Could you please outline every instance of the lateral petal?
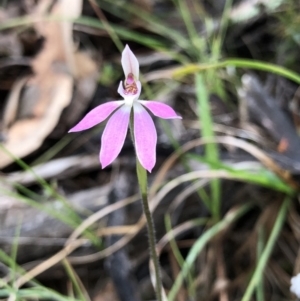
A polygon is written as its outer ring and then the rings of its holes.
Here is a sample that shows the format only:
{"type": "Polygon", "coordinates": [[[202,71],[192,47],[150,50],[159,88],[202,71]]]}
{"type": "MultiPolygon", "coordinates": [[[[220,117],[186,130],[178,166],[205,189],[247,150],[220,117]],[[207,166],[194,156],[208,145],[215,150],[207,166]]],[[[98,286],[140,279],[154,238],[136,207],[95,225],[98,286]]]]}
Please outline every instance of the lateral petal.
{"type": "Polygon", "coordinates": [[[128,128],[129,121],[130,115],[131,107],[124,105],[114,113],[108,121],[104,130],[101,140],[100,158],[100,162],[103,168],[112,163],[116,158],[119,154],[124,144],[128,128]]]}
{"type": "Polygon", "coordinates": [[[71,129],[70,128],[69,133],[72,132],[77,132],[88,129],[100,123],[106,119],[111,113],[123,104],[124,104],[124,101],[112,101],[100,105],[91,110],[90,112],[86,114],[80,122],[71,129]]]}
{"type": "Polygon", "coordinates": [[[122,53],[122,57],[121,61],[124,73],[125,74],[125,78],[127,78],[128,74],[132,73],[137,81],[139,77],[139,64],[137,59],[133,53],[130,49],[128,45],[126,45],[122,53]]]}
{"type": "Polygon", "coordinates": [[[135,144],[136,152],[138,159],[143,167],[150,172],[151,172],[155,164],[156,160],[156,151],[157,135],[155,126],[153,121],[151,117],[144,107],[139,103],[135,102],[133,107],[134,109],[134,132],[135,144]]]}
{"type": "Polygon", "coordinates": [[[127,95],[124,93],[126,92],[123,86],[122,80],[121,82],[120,80],[119,86],[117,91],[124,99],[127,95]]]}
{"type": "Polygon", "coordinates": [[[152,112],[155,116],[165,119],[173,119],[175,118],[182,119],[182,117],[176,114],[172,107],[163,103],[155,101],[151,101],[139,100],[140,103],[152,112]]]}

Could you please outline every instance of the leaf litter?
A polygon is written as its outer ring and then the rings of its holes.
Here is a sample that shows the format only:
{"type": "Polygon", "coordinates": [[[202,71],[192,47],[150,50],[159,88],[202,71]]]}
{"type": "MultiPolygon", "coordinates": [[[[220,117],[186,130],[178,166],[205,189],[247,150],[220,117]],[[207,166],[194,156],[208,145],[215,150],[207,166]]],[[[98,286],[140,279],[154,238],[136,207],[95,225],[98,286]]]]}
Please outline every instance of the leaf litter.
{"type": "MultiPolygon", "coordinates": [[[[14,86],[7,100],[7,104],[4,113],[4,128],[6,140],[3,144],[7,151],[20,158],[27,156],[40,147],[44,140],[53,130],[57,125],[63,110],[70,104],[73,96],[73,89],[74,85],[81,81],[96,82],[96,65],[85,53],[76,51],[72,36],[72,23],[68,22],[54,22],[41,20],[34,24],[34,29],[45,39],[41,52],[32,60],[31,64],[33,75],[24,79],[19,79],[14,86]]],[[[50,12],[50,16],[63,16],[63,18],[75,18],[80,15],[81,6],[80,1],[76,1],[76,5],[70,3],[70,1],[65,0],[54,5],[50,12]],[[73,7],[74,11],[70,11],[69,7],[73,7]]],[[[47,15],[47,7],[53,1],[41,1],[40,4],[32,14],[32,18],[41,18],[47,15]]],[[[14,159],[1,151],[0,167],[2,168],[12,163],[14,159]]],[[[96,86],[92,84],[88,93],[88,99],[96,86]]],[[[86,91],[81,89],[81,95],[86,91]]],[[[85,85],[82,82],[79,86],[85,85]]]]}

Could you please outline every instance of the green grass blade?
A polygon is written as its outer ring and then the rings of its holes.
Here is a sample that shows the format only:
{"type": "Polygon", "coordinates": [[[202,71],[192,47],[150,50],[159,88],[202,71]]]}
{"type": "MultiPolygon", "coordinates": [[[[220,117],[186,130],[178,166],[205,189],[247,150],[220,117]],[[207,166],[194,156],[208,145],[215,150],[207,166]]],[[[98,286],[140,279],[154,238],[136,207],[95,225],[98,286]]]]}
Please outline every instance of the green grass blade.
{"type": "Polygon", "coordinates": [[[161,36],[165,39],[173,40],[180,48],[188,50],[190,47],[190,41],[186,38],[178,31],[171,28],[162,21],[162,19],[157,17],[152,14],[142,10],[140,7],[131,3],[126,3],[126,5],[114,1],[114,6],[112,5],[112,1],[103,0],[99,1],[99,5],[105,10],[119,17],[128,21],[132,20],[132,16],[141,20],[144,21],[146,26],[148,30],[161,36]],[[119,11],[116,10],[115,7],[119,7],[119,11]],[[129,14],[126,17],[125,13],[129,14]]]}
{"type": "Polygon", "coordinates": [[[11,267],[11,277],[13,281],[15,280],[16,272],[16,266],[18,250],[18,242],[20,235],[21,225],[22,221],[20,220],[19,219],[15,232],[12,248],[11,253],[11,257],[12,259],[10,269],[11,267]]]}
{"type": "Polygon", "coordinates": [[[29,288],[18,290],[17,292],[13,292],[9,289],[0,289],[0,297],[2,298],[6,298],[9,296],[13,293],[15,294],[16,298],[16,300],[22,300],[26,299],[30,300],[34,299],[43,300],[67,301],[81,301],[77,299],[60,295],[60,294],[53,290],[47,289],[43,287],[32,287],[34,288],[29,288]]]}
{"type": "Polygon", "coordinates": [[[78,223],[71,219],[70,218],[67,214],[62,212],[62,210],[58,210],[42,203],[37,202],[29,198],[2,188],[0,188],[0,192],[4,195],[6,195],[19,200],[24,203],[30,206],[38,209],[59,220],[74,228],[78,227],[78,223]]]}
{"type": "MultiPolygon", "coordinates": [[[[32,200],[32,199],[22,195],[10,191],[0,187],[0,192],[4,195],[6,195],[19,200],[24,203],[32,207],[36,208],[40,210],[68,225],[74,229],[82,222],[75,220],[74,220],[72,216],[69,216],[68,211],[66,212],[61,209],[57,211],[57,208],[53,207],[52,204],[45,204],[32,200]]],[[[84,234],[86,238],[90,239],[92,243],[96,246],[100,248],[101,246],[101,241],[93,232],[88,229],[89,230],[85,230],[84,234]]]]}
{"type": "Polygon", "coordinates": [[[7,149],[6,149],[4,145],[0,143],[0,148],[2,151],[13,159],[15,163],[17,163],[22,169],[27,171],[31,173],[35,178],[37,182],[48,194],[49,195],[58,200],[63,204],[68,213],[77,223],[81,222],[81,219],[71,207],[67,200],[62,196],[50,185],[44,179],[34,172],[34,170],[27,164],[24,161],[17,157],[13,154],[7,149]]]}
{"type": "MultiPolygon", "coordinates": [[[[214,138],[213,124],[209,102],[209,97],[207,89],[205,83],[203,75],[197,73],[195,76],[196,93],[198,104],[198,116],[202,126],[201,127],[202,131],[201,136],[204,138],[214,138]]],[[[219,179],[215,179],[211,181],[210,187],[211,185],[212,200],[210,208],[211,208],[211,212],[215,220],[219,220],[220,216],[221,185],[219,179]]],[[[205,144],[205,157],[210,161],[214,162],[218,162],[219,160],[218,148],[216,144],[205,144]]]]}
{"type": "MultiPolygon", "coordinates": [[[[181,147],[178,141],[174,138],[169,124],[166,120],[160,119],[159,121],[164,131],[167,135],[173,147],[176,151],[176,152],[181,153],[181,147]]],[[[206,189],[198,189],[197,192],[198,196],[209,211],[211,210],[210,205],[210,199],[208,195],[205,190],[206,189]]],[[[185,156],[181,156],[181,162],[186,171],[190,172],[192,170],[186,159],[186,154],[183,155],[185,156]]]]}
{"type": "Polygon", "coordinates": [[[226,32],[230,18],[229,18],[232,6],[232,4],[233,0],[226,0],[224,8],[220,22],[220,28],[217,39],[219,41],[217,42],[218,46],[219,52],[214,54],[218,56],[214,56],[219,58],[221,51],[221,49],[225,39],[226,32]]]}
{"type": "Polygon", "coordinates": [[[103,26],[107,32],[111,39],[114,43],[116,47],[119,51],[121,53],[124,47],[124,46],[120,39],[118,35],[107,20],[106,19],[102,12],[99,8],[98,4],[93,0],[90,0],[90,4],[94,9],[95,12],[99,18],[100,20],[102,16],[102,20],[101,21],[103,26]],[[101,14],[100,16],[98,15],[101,14]]]}
{"type": "Polygon", "coordinates": [[[295,192],[289,185],[284,182],[275,174],[271,171],[267,169],[262,166],[260,170],[253,170],[237,169],[231,166],[229,166],[221,162],[217,162],[208,160],[199,155],[195,154],[187,154],[186,156],[190,158],[209,165],[212,169],[219,170],[223,170],[227,172],[233,178],[246,182],[251,183],[286,193],[292,196],[295,192]]]}
{"type": "MultiPolygon", "coordinates": [[[[257,253],[256,251],[257,257],[257,263],[255,264],[258,264],[259,260],[260,257],[261,259],[261,255],[263,252],[265,235],[263,227],[259,227],[258,231],[257,248],[257,253]]],[[[257,301],[264,301],[264,279],[262,278],[260,282],[258,284],[256,288],[256,297],[257,301]]]]}
{"type": "Polygon", "coordinates": [[[223,230],[225,229],[235,221],[242,216],[247,212],[248,212],[251,207],[249,204],[245,204],[236,211],[229,214],[223,219],[211,228],[204,233],[195,243],[190,250],[188,255],[186,258],[185,263],[182,269],[170,291],[168,297],[168,301],[174,301],[177,294],[188,272],[193,266],[196,259],[199,254],[210,240],[223,230]]]}
{"type": "MultiPolygon", "coordinates": [[[[45,287],[40,284],[34,280],[29,281],[31,287],[29,288],[17,290],[13,287],[10,286],[0,279],[0,298],[6,298],[12,294],[16,294],[17,300],[24,298],[29,298],[48,299],[62,301],[77,301],[77,299],[67,297],[60,294],[55,291],[45,287]]],[[[16,262],[9,256],[5,252],[0,249],[0,261],[4,263],[5,265],[10,266],[15,266],[16,271],[19,275],[23,275],[27,272],[23,268],[16,264],[16,262]]]]}
{"type": "Polygon", "coordinates": [[[50,160],[54,157],[67,146],[68,146],[70,142],[74,140],[77,137],[74,135],[65,135],[57,142],[45,151],[41,156],[34,160],[31,164],[31,166],[35,166],[36,165],[41,164],[50,160]]]}
{"type": "Polygon", "coordinates": [[[299,84],[300,84],[300,74],[299,74],[284,67],[273,64],[255,60],[232,58],[234,59],[229,59],[219,62],[212,63],[206,64],[191,64],[178,68],[171,74],[175,77],[180,77],[206,70],[212,69],[216,69],[225,68],[229,66],[240,68],[247,68],[257,70],[264,71],[276,74],[282,76],[291,80],[299,84]]]}
{"type": "MultiPolygon", "coordinates": [[[[164,39],[160,38],[149,36],[151,35],[141,34],[136,32],[117,25],[110,25],[115,32],[121,38],[129,40],[134,41],[140,44],[145,45],[151,48],[155,48],[166,49],[168,44],[162,40],[164,39]]],[[[79,24],[98,29],[105,30],[105,28],[101,21],[97,19],[88,17],[82,17],[74,19],[75,18],[67,18],[53,17],[46,16],[42,19],[45,21],[62,22],[66,22],[68,21],[77,24],[79,24]]],[[[35,23],[39,21],[39,20],[33,18],[27,17],[20,17],[18,18],[14,18],[0,24],[0,31],[21,26],[30,26],[35,23]]]]}
{"type": "MultiPolygon", "coordinates": [[[[184,259],[178,247],[175,239],[173,235],[169,242],[172,250],[172,252],[180,268],[182,268],[184,264],[184,259]]],[[[165,222],[166,232],[171,235],[172,235],[172,224],[170,214],[166,214],[165,217],[165,222]]],[[[193,278],[191,271],[190,270],[187,274],[188,286],[191,290],[189,290],[190,295],[194,295],[193,278]]]]}
{"type": "Polygon", "coordinates": [[[62,262],[69,277],[73,285],[75,290],[81,301],[85,301],[86,299],[83,292],[82,291],[79,283],[73,268],[69,262],[65,257],[62,262]]]}
{"type": "Polygon", "coordinates": [[[190,48],[189,53],[193,54],[193,55],[198,61],[202,57],[205,52],[205,44],[204,39],[199,36],[193,23],[193,21],[189,10],[187,5],[185,1],[177,0],[173,0],[173,2],[177,5],[178,9],[180,12],[189,36],[190,40],[190,48]]]}
{"type": "Polygon", "coordinates": [[[264,272],[264,270],[271,255],[282,228],[285,221],[288,210],[290,203],[290,198],[286,197],[280,209],[273,228],[265,248],[262,253],[253,275],[248,286],[244,295],[241,301],[250,301],[253,293],[256,287],[261,280],[264,272]]]}

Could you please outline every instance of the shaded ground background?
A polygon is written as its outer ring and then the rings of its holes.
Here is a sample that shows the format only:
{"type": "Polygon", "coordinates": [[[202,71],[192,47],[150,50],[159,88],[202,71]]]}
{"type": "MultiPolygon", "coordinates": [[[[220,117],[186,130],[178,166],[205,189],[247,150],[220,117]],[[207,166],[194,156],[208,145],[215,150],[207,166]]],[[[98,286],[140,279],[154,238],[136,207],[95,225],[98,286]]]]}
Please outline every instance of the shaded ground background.
{"type": "Polygon", "coordinates": [[[299,115],[299,2],[290,0],[275,1],[199,1],[137,0],[133,1],[17,0],[1,1],[0,16],[0,109],[1,114],[0,185],[0,297],[11,300],[53,299],[58,300],[154,300],[154,294],[149,275],[147,237],[143,224],[136,180],[134,151],[130,139],[126,140],[124,148],[115,163],[104,170],[100,169],[98,155],[103,124],[91,130],[76,134],[66,133],[88,111],[101,103],[118,98],[117,87],[123,77],[119,54],[128,43],[140,62],[143,87],[142,99],[155,99],[169,104],[183,117],[183,121],[155,121],[158,133],[157,164],[149,179],[149,191],[157,230],[165,290],[178,300],[296,300],[289,290],[291,277],[300,272],[299,246],[300,228],[298,193],[300,164],[299,115]]]}

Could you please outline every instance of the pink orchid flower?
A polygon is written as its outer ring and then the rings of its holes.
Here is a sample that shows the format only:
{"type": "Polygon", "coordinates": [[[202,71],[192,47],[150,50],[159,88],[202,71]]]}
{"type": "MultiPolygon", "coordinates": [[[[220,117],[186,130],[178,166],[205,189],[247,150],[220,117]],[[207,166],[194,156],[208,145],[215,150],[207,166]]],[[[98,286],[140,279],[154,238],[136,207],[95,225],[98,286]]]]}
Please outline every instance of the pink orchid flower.
{"type": "Polygon", "coordinates": [[[146,108],[156,116],[165,119],[180,118],[170,106],[156,101],[139,100],[141,89],[141,84],[139,80],[139,64],[137,59],[127,44],[124,50],[123,49],[121,62],[125,76],[124,87],[121,80],[119,85],[118,92],[124,99],[105,103],[98,106],[92,110],[75,126],[68,132],[77,132],[88,129],[100,123],[110,116],[103,133],[101,141],[100,162],[103,169],[113,162],[119,154],[123,146],[127,134],[131,111],[133,110],[134,140],[137,158],[143,167],[150,172],[154,166],[156,161],[156,151],[157,135],[154,123],[146,108]]]}

